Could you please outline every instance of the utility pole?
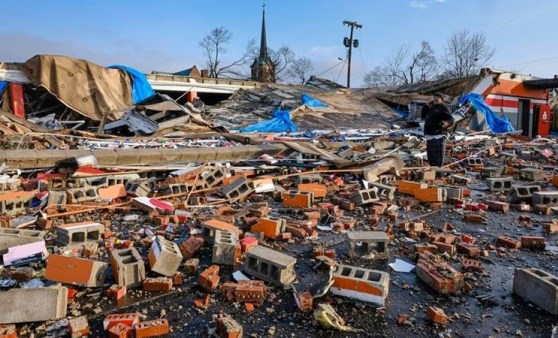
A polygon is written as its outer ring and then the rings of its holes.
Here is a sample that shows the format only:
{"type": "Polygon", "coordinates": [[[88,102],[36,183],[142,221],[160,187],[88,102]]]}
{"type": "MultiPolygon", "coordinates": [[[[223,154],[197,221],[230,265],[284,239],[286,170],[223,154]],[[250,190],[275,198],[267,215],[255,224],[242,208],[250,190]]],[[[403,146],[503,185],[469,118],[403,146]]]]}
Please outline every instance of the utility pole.
{"type": "Polygon", "coordinates": [[[357,39],[353,40],[353,34],[354,28],[358,28],[356,29],[362,28],[362,25],[354,21],[350,21],[347,20],[343,21],[343,25],[346,25],[350,27],[350,36],[349,38],[345,37],[343,41],[344,46],[348,48],[347,58],[348,60],[347,83],[347,88],[350,88],[351,62],[352,54],[352,48],[358,48],[359,44],[359,40],[357,39]]]}

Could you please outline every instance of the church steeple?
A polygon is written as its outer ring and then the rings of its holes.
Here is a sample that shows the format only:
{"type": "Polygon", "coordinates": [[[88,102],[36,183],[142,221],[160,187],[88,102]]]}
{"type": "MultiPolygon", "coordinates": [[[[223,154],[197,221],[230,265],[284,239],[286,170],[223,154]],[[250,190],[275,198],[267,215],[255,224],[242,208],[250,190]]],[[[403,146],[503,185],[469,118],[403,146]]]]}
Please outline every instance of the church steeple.
{"type": "Polygon", "coordinates": [[[262,60],[268,57],[267,42],[266,35],[265,14],[265,4],[261,7],[263,7],[262,14],[262,18],[261,37],[260,50],[259,57],[260,55],[260,60],[262,60]]]}
{"type": "Polygon", "coordinates": [[[251,66],[251,76],[252,80],[262,82],[275,82],[275,68],[271,59],[268,53],[266,30],[265,17],[265,3],[263,3],[262,17],[261,38],[259,55],[255,59],[251,66]]]}

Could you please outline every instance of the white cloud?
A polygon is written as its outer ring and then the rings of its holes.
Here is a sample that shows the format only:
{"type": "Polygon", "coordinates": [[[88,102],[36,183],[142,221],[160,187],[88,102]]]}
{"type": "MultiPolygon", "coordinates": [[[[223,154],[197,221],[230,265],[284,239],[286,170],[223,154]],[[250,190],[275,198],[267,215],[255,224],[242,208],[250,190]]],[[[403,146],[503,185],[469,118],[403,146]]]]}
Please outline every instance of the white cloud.
{"type": "Polygon", "coordinates": [[[428,2],[424,1],[411,1],[409,4],[410,7],[417,8],[426,8],[428,6],[428,2]]]}
{"type": "Polygon", "coordinates": [[[426,8],[433,4],[438,3],[443,3],[447,0],[414,0],[409,3],[409,6],[413,8],[417,8],[421,9],[426,8]]]}

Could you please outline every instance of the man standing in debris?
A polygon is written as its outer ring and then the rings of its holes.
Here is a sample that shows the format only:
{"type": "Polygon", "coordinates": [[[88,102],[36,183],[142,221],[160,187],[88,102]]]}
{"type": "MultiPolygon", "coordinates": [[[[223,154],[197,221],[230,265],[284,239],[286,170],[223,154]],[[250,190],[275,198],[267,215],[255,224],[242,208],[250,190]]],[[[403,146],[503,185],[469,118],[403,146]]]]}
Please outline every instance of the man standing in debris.
{"type": "Polygon", "coordinates": [[[432,166],[442,167],[444,161],[446,133],[454,121],[452,115],[443,102],[443,96],[437,92],[432,101],[428,106],[424,127],[424,133],[427,145],[427,155],[429,164],[432,166]]]}

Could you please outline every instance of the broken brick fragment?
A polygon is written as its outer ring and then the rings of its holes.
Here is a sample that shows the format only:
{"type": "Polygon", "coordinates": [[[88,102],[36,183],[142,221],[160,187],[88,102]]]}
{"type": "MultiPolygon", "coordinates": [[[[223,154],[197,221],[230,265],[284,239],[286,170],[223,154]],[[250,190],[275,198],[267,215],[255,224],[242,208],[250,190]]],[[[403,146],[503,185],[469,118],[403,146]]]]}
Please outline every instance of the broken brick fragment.
{"type": "Polygon", "coordinates": [[[443,309],[437,307],[433,307],[431,306],[426,309],[426,317],[433,322],[437,324],[443,325],[447,324],[448,320],[448,318],[443,309]]]}

